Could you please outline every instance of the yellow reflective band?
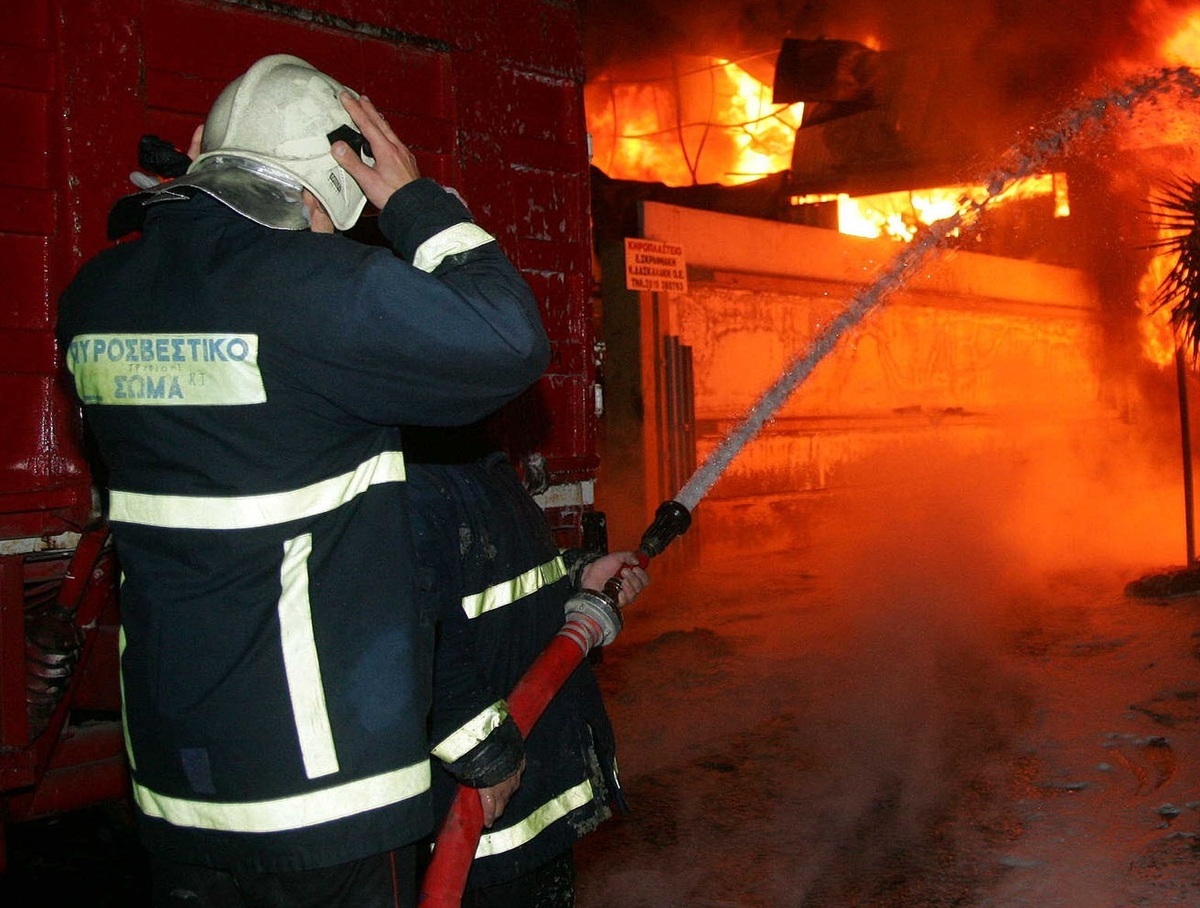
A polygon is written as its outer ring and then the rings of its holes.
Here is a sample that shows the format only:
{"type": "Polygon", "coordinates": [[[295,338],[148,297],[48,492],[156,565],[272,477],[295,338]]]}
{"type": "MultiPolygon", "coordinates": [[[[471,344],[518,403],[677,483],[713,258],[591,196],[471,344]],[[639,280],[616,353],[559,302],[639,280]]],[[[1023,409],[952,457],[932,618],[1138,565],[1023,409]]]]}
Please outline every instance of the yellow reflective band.
{"type": "Polygon", "coordinates": [[[494,241],[493,236],[472,222],[462,222],[439,232],[422,243],[415,252],[413,259],[413,266],[428,273],[432,273],[441,263],[448,256],[462,253],[494,241]]]}
{"type": "Polygon", "coordinates": [[[422,794],[429,789],[430,765],[427,759],[418,763],[387,773],[304,794],[258,802],[221,802],[189,800],[162,795],[134,782],[133,793],[138,805],[146,815],[164,820],[176,826],[239,833],[267,833],[301,829],[340,819],[370,810],[385,807],[422,794]]]}
{"type": "Polygon", "coordinates": [[[149,333],[130,335],[83,334],[71,339],[65,359],[83,404],[94,405],[177,406],[220,406],[260,404],[267,399],[258,362],[258,335],[252,334],[211,333],[207,334],[171,334],[149,333]]]}
{"type": "Polygon", "coordinates": [[[489,736],[510,715],[505,700],[499,700],[465,723],[430,750],[433,755],[444,762],[451,763],[459,759],[489,736]]]}
{"type": "MultiPolygon", "coordinates": [[[[125,706],[126,702],[123,671],[118,670],[118,679],[120,696],[122,732],[125,751],[130,769],[136,772],[137,766],[129,733],[128,720],[125,706]]],[[[118,667],[121,663],[126,646],[126,638],[123,623],[118,628],[118,667]]],[[[124,583],[124,573],[121,572],[121,583],[124,583]]]]}
{"type": "Polygon", "coordinates": [[[311,779],[338,772],[339,766],[324,693],[312,620],[309,593],[308,559],[312,550],[312,534],[304,534],[284,542],[284,554],[280,572],[282,590],[277,609],[279,619],[285,675],[306,774],[311,779]]]}
{"type": "Polygon", "coordinates": [[[353,471],[291,491],[254,496],[220,497],[161,495],[111,490],[109,521],[179,529],[232,530],[269,526],[326,513],[348,502],[374,485],[405,481],[405,465],[402,451],[388,451],[366,460],[353,471]]]}
{"type": "Polygon", "coordinates": [[[556,821],[572,811],[589,803],[594,795],[590,780],[586,780],[547,802],[513,825],[482,835],[474,857],[478,858],[491,856],[512,850],[530,841],[556,821]]]}
{"type": "Polygon", "coordinates": [[[567,571],[561,556],[556,556],[551,561],[531,569],[513,579],[494,585],[481,592],[463,597],[462,608],[468,619],[474,619],[489,611],[506,606],[551,584],[566,576],[567,571]]]}

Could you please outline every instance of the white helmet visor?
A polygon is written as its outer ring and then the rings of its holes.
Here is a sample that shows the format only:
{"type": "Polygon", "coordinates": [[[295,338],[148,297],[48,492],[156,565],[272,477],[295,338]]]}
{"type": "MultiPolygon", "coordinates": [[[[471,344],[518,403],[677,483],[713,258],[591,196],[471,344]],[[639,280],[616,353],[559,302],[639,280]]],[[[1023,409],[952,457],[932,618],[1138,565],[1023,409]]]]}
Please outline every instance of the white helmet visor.
{"type": "Polygon", "coordinates": [[[286,230],[302,230],[310,227],[308,214],[301,197],[303,187],[298,180],[284,172],[248,158],[215,154],[198,163],[185,175],[152,189],[152,193],[169,191],[177,187],[191,186],[204,192],[251,220],[268,227],[286,230]]]}

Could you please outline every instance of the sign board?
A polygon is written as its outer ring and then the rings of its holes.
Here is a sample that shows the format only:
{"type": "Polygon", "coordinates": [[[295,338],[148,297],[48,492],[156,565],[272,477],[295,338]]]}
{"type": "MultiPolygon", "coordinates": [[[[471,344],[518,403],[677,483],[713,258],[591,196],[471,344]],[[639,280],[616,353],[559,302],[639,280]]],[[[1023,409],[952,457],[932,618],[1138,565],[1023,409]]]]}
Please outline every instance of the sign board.
{"type": "Polygon", "coordinates": [[[687,271],[683,248],[680,244],[638,238],[625,238],[625,255],[626,287],[630,291],[653,292],[688,292],[687,271]]]}

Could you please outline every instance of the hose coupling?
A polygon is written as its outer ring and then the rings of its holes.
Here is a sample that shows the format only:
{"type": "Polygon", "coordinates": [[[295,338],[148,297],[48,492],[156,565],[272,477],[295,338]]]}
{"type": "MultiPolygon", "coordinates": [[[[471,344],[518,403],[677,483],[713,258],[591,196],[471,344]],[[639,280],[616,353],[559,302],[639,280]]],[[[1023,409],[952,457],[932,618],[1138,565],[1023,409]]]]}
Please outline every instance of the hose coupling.
{"type": "Polygon", "coordinates": [[[595,646],[605,646],[612,642],[623,627],[623,618],[621,612],[614,599],[600,592],[584,589],[578,591],[567,601],[565,608],[567,623],[586,626],[586,641],[578,641],[584,649],[585,653],[595,646]]]}

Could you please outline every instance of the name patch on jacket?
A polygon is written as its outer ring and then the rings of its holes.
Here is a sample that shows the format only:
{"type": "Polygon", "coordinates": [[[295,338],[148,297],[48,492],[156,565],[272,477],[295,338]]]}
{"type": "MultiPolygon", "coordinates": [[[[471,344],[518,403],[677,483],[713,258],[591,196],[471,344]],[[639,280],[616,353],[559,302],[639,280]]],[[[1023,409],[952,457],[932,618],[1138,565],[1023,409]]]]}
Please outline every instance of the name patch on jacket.
{"type": "Polygon", "coordinates": [[[265,402],[266,395],[257,361],[259,337],[255,334],[153,334],[129,335],[83,334],[72,339],[67,352],[67,365],[73,376],[78,393],[84,404],[127,405],[245,405],[265,402]]]}

